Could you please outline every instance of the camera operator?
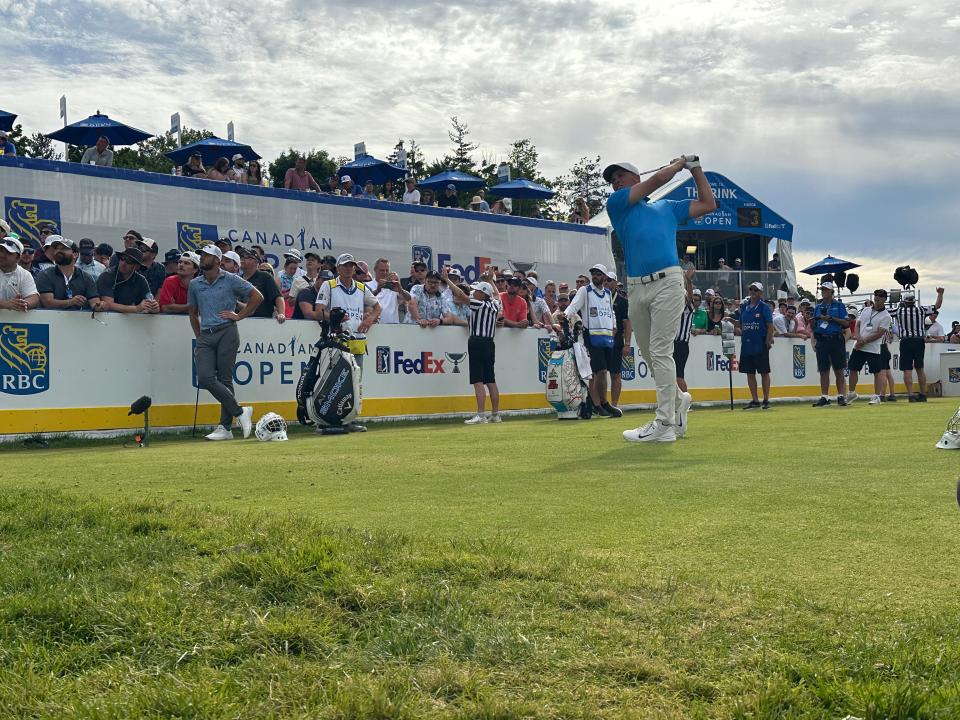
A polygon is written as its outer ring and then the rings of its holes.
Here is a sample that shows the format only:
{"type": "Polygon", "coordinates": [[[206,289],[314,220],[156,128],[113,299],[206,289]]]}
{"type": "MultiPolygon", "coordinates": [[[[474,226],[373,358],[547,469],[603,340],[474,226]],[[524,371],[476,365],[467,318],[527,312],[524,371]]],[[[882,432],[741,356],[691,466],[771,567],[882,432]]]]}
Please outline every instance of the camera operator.
{"type": "Polygon", "coordinates": [[[832,404],[828,396],[830,384],[830,370],[833,369],[837,388],[837,405],[846,406],[844,369],[847,365],[844,336],[844,332],[850,325],[846,305],[834,298],[835,286],[833,282],[828,281],[821,284],[822,301],[816,306],[813,315],[813,342],[817,360],[817,367],[820,378],[821,396],[817,402],[813,403],[813,407],[825,407],[832,404]]]}

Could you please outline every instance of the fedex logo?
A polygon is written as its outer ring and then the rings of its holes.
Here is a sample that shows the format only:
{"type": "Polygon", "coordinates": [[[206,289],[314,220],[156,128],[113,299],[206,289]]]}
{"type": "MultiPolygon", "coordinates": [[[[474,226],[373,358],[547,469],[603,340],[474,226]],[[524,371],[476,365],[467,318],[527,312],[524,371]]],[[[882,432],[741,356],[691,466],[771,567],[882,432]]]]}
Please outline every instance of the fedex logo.
{"type": "Polygon", "coordinates": [[[444,360],[434,356],[432,352],[427,351],[421,352],[419,358],[411,358],[405,357],[403,351],[393,351],[392,358],[395,373],[412,374],[428,374],[445,373],[444,366],[444,360]]]}
{"type": "Polygon", "coordinates": [[[452,256],[449,254],[439,253],[437,256],[437,270],[440,271],[445,266],[455,267],[463,273],[464,278],[467,283],[472,283],[477,281],[481,273],[487,269],[491,264],[491,258],[487,257],[477,256],[473,257],[473,264],[467,265],[463,265],[452,262],[452,256]]]}

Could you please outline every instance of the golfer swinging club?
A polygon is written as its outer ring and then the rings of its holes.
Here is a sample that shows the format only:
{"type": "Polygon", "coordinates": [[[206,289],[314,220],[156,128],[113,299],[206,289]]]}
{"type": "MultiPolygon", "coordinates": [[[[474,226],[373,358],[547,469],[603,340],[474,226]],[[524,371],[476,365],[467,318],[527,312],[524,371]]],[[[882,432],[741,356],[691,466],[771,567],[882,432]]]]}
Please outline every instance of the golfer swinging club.
{"type": "Polygon", "coordinates": [[[623,433],[624,440],[635,442],[672,442],[686,433],[686,415],[692,401],[690,394],[678,390],[673,352],[673,342],[686,299],[684,280],[677,249],[676,230],[679,223],[708,214],[717,208],[715,197],[696,156],[688,155],[675,160],[645,180],[641,180],[640,171],[631,163],[618,163],[608,166],[603,173],[605,181],[610,182],[614,191],[607,201],[607,213],[623,247],[626,269],[630,319],[641,355],[650,365],[656,384],[657,407],[655,418],[643,426],[623,433]],[[648,203],[647,196],[667,183],[684,168],[690,170],[696,184],[698,199],[677,201],[663,200],[648,203]]]}
{"type": "Polygon", "coordinates": [[[205,437],[209,440],[228,440],[233,438],[231,427],[234,417],[239,422],[244,438],[249,437],[252,427],[252,407],[241,408],[233,393],[233,375],[239,344],[237,322],[253,313],[263,299],[263,295],[242,277],[222,270],[220,266],[222,255],[218,246],[210,244],[203,247],[201,254],[201,274],[190,282],[188,289],[188,308],[190,321],[196,340],[195,356],[198,385],[211,393],[221,405],[220,423],[214,431],[205,437]],[[236,312],[238,300],[246,303],[240,312],[236,312]]]}

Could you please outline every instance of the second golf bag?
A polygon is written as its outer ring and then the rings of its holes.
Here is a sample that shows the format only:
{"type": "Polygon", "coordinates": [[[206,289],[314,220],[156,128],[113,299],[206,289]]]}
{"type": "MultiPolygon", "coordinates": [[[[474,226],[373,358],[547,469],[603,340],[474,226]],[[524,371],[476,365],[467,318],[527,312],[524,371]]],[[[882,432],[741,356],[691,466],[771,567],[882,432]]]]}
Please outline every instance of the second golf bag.
{"type": "Polygon", "coordinates": [[[305,425],[315,425],[335,431],[343,428],[357,417],[361,409],[360,370],[353,355],[346,345],[351,336],[341,327],[345,314],[342,309],[335,308],[330,311],[330,320],[321,322],[321,337],[311,351],[311,355],[298,383],[296,392],[298,420],[305,425]]]}
{"type": "Polygon", "coordinates": [[[568,321],[564,318],[561,322],[561,333],[557,348],[553,351],[547,364],[546,375],[546,399],[556,409],[559,420],[580,418],[588,419],[592,414],[592,405],[589,401],[588,388],[579,371],[575,349],[582,325],[578,322],[571,333],[568,321]]]}

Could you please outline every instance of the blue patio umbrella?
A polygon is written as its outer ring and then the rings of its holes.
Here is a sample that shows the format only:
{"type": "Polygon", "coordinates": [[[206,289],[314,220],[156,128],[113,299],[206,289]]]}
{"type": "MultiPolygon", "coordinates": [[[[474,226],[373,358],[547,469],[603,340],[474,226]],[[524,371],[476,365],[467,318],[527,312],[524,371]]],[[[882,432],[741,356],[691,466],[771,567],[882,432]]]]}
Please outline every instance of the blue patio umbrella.
{"type": "Polygon", "coordinates": [[[850,269],[860,267],[860,264],[844,260],[828,255],[828,256],[804,269],[801,272],[812,275],[821,275],[829,273],[844,272],[850,269]]]}
{"type": "Polygon", "coordinates": [[[498,197],[502,197],[518,199],[550,199],[556,194],[553,190],[524,178],[518,178],[509,182],[500,184],[489,189],[490,194],[498,197]]]}
{"type": "Polygon", "coordinates": [[[432,176],[418,183],[419,188],[429,189],[439,192],[445,189],[447,185],[451,183],[455,185],[458,191],[479,189],[485,185],[484,180],[476,176],[456,170],[448,170],[432,176]]]}
{"type": "Polygon", "coordinates": [[[356,186],[362,187],[367,181],[371,181],[376,185],[381,185],[388,180],[396,181],[404,176],[406,171],[402,168],[371,156],[364,156],[339,167],[338,178],[348,174],[356,186]]]}
{"type": "Polygon", "coordinates": [[[150,138],[152,134],[116,121],[98,111],[94,115],[46,135],[50,139],[74,145],[89,146],[95,145],[100,136],[105,136],[112,146],[131,145],[150,138]]]}
{"type": "Polygon", "coordinates": [[[13,124],[18,114],[11,113],[1,110],[0,111],[0,130],[11,132],[13,129],[13,124]]]}
{"type": "Polygon", "coordinates": [[[213,136],[172,151],[165,154],[178,165],[186,164],[190,156],[195,152],[200,152],[202,161],[205,166],[213,165],[219,158],[225,157],[229,160],[237,153],[241,154],[246,161],[258,160],[262,157],[248,145],[220,138],[213,136]]]}

